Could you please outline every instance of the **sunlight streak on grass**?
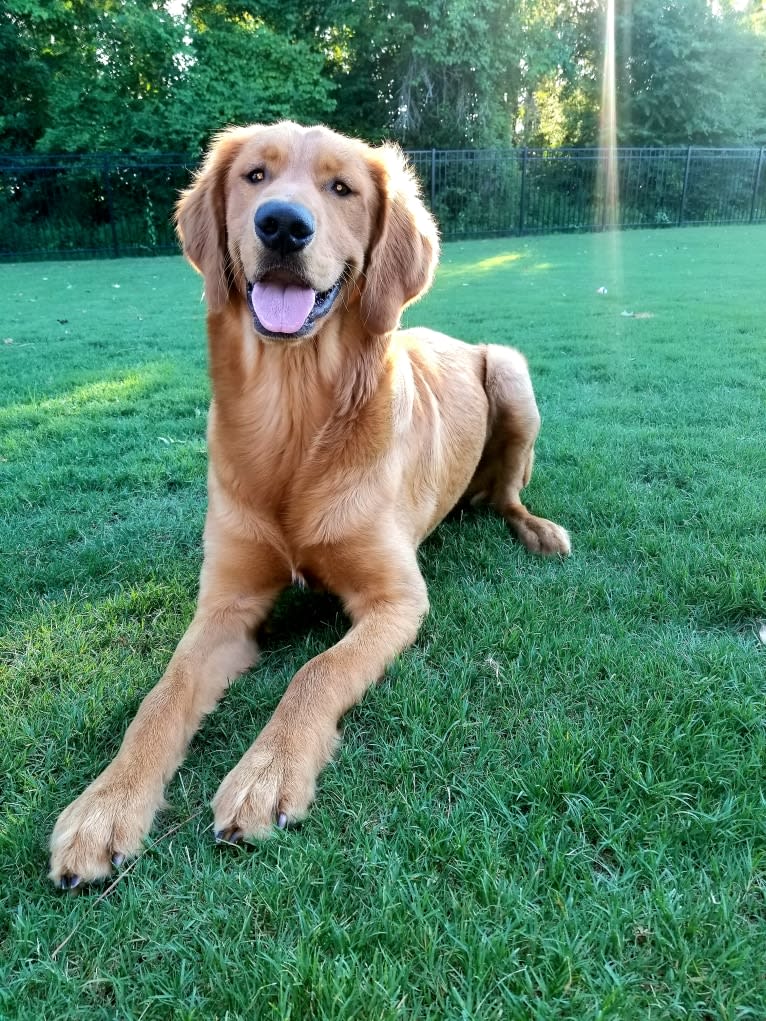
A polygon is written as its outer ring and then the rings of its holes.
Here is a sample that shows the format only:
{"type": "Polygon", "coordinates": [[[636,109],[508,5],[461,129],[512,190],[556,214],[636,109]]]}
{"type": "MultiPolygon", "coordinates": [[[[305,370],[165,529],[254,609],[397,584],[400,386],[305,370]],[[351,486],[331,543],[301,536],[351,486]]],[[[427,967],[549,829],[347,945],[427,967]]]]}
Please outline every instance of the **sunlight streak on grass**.
{"type": "Polygon", "coordinates": [[[100,380],[79,386],[65,393],[40,400],[32,398],[28,401],[8,405],[0,409],[0,421],[8,425],[19,416],[23,416],[30,413],[54,413],[61,415],[77,413],[84,409],[109,404],[143,394],[161,378],[161,369],[156,366],[149,366],[133,371],[120,378],[111,380],[100,380]]]}
{"type": "Polygon", "coordinates": [[[503,253],[480,261],[474,267],[476,271],[483,272],[494,269],[519,260],[523,257],[521,253],[513,252],[509,253],[503,253]]]}
{"type": "Polygon", "coordinates": [[[469,265],[462,264],[451,266],[442,264],[438,271],[440,277],[486,274],[505,267],[524,258],[524,253],[518,252],[503,252],[469,265]]]}

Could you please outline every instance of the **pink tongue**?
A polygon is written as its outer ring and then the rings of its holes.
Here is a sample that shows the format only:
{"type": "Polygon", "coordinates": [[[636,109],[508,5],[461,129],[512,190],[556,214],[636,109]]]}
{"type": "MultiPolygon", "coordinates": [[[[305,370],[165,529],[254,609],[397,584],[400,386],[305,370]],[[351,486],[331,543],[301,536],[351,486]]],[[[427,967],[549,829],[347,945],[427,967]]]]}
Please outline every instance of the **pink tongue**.
{"type": "Polygon", "coordinates": [[[255,283],[252,289],[252,302],[253,308],[261,324],[270,332],[289,334],[298,332],[303,326],[315,302],[316,294],[311,288],[277,282],[255,283]]]}

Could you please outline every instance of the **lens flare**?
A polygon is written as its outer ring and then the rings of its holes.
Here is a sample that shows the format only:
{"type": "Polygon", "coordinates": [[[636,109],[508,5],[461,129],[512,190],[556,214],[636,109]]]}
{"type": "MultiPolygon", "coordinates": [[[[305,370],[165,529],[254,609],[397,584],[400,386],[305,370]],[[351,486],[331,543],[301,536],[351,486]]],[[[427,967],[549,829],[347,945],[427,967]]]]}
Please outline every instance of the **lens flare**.
{"type": "Polygon", "coordinates": [[[597,199],[602,229],[611,230],[612,238],[609,248],[610,258],[610,275],[613,285],[619,285],[623,282],[619,254],[619,236],[617,232],[621,222],[618,169],[617,136],[616,91],[615,8],[615,0],[606,0],[604,44],[599,143],[601,148],[597,178],[597,199]]]}

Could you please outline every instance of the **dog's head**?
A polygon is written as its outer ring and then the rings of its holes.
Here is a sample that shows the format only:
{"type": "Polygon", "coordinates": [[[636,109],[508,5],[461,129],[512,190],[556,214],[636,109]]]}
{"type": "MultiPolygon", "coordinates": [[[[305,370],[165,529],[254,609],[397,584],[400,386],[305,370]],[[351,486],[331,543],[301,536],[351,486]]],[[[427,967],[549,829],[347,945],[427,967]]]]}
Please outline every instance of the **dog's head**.
{"type": "Polygon", "coordinates": [[[402,309],[429,288],[438,254],[438,234],[433,220],[420,201],[416,180],[396,146],[373,148],[322,127],[304,128],[288,121],[277,125],[229,129],[217,137],[192,187],[183,194],[177,208],[177,224],[186,257],[204,275],[206,298],[212,312],[238,297],[247,302],[257,335],[275,342],[295,341],[316,334],[330,318],[359,302],[362,322],[370,335],[384,335],[397,327],[402,309]]]}

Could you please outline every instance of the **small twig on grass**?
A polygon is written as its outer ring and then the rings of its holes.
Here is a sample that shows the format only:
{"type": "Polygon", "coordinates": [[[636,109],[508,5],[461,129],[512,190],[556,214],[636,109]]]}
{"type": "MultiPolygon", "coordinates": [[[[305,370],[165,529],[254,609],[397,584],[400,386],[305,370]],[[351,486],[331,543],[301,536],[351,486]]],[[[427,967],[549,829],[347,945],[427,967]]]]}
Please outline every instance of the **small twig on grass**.
{"type": "Polygon", "coordinates": [[[92,901],[89,908],[64,940],[52,951],[51,956],[54,960],[60,952],[69,942],[95,907],[113,892],[113,891],[143,858],[148,853],[153,850],[156,846],[202,813],[203,809],[201,808],[180,822],[171,827],[159,836],[134,859],[107,887],[96,899],[92,901]]]}

